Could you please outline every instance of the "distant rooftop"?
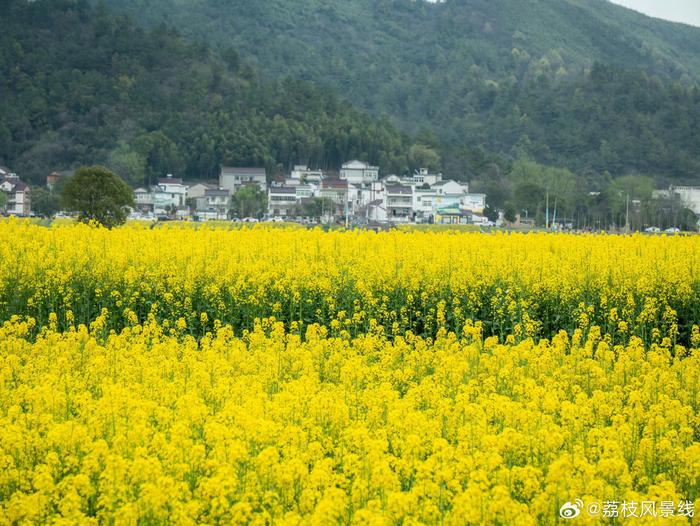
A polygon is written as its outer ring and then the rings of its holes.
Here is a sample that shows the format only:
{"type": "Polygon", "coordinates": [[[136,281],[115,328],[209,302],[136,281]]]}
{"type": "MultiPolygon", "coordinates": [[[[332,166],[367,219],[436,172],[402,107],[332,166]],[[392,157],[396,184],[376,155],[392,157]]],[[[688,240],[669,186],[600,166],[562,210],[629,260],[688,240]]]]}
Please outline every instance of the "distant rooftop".
{"type": "Polygon", "coordinates": [[[264,168],[254,167],[228,167],[222,166],[221,171],[222,175],[248,175],[265,176],[266,172],[264,168]]]}

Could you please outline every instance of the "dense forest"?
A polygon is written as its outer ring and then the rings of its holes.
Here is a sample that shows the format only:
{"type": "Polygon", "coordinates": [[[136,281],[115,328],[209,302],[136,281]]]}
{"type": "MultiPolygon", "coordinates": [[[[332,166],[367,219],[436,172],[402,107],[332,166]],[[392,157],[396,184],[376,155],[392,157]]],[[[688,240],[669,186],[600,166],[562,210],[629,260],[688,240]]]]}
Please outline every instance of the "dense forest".
{"type": "Polygon", "coordinates": [[[331,169],[349,158],[360,157],[381,164],[385,170],[404,171],[420,159],[409,159],[410,143],[386,120],[370,118],[325,89],[292,78],[266,82],[232,49],[218,56],[204,43],[189,43],[165,26],[144,31],[129,17],[117,16],[83,1],[60,0],[40,1],[3,0],[0,4],[3,14],[3,27],[0,33],[0,160],[31,181],[39,182],[52,170],[63,170],[90,163],[105,163],[134,184],[144,184],[168,172],[191,178],[216,178],[220,164],[265,165],[270,174],[300,162],[331,169]]]}
{"type": "Polygon", "coordinates": [[[255,0],[106,0],[113,9],[132,14],[148,25],[166,21],[193,40],[205,38],[224,52],[233,45],[270,78],[289,75],[329,87],[366,111],[391,118],[406,133],[434,137],[433,144],[440,148],[445,171],[463,167],[450,175],[471,178],[481,175],[457,153],[465,148],[482,148],[491,156],[501,157],[501,168],[521,154],[545,164],[563,166],[596,180],[607,170],[614,176],[645,173],[662,185],[672,182],[692,182],[700,172],[700,150],[696,141],[700,112],[697,84],[700,77],[700,29],[652,19],[602,0],[449,0],[438,4],[409,0],[273,0],[262,2],[255,0]]]}

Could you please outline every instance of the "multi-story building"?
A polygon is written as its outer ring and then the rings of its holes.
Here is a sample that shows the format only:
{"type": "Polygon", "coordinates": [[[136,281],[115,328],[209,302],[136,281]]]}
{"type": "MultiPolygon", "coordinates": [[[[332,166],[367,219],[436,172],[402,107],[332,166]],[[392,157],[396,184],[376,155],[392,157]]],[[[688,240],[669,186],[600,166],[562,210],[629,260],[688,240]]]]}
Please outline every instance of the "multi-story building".
{"type": "Polygon", "coordinates": [[[157,185],[153,189],[153,199],[154,213],[159,214],[172,214],[174,210],[183,210],[186,204],[187,188],[182,182],[182,179],[173,177],[171,173],[164,178],[160,178],[157,185]]]}
{"type": "Polygon", "coordinates": [[[236,193],[241,187],[253,184],[258,186],[262,191],[266,191],[267,187],[267,180],[266,173],[264,168],[248,167],[222,167],[219,180],[219,187],[229,190],[232,195],[236,193]]]}
{"type": "Polygon", "coordinates": [[[413,199],[413,188],[409,186],[399,185],[386,186],[386,211],[388,220],[394,222],[408,222],[414,220],[413,199]]]}
{"type": "Polygon", "coordinates": [[[30,194],[30,190],[28,185],[20,180],[16,174],[11,172],[4,167],[0,167],[0,189],[5,195],[4,213],[11,215],[22,216],[29,216],[31,212],[30,194]]]}
{"type": "Polygon", "coordinates": [[[696,215],[700,215],[700,186],[671,186],[670,191],[672,194],[678,197],[685,207],[693,211],[696,215]]]}
{"type": "Polygon", "coordinates": [[[346,181],[350,184],[355,184],[366,185],[379,180],[379,168],[376,166],[372,166],[365,162],[356,160],[353,160],[342,165],[340,172],[340,179],[346,181]]]}
{"type": "Polygon", "coordinates": [[[278,186],[270,186],[268,193],[268,215],[276,217],[288,217],[294,215],[298,204],[297,191],[298,187],[278,186]]]}
{"type": "Polygon", "coordinates": [[[320,183],[324,178],[324,174],[322,170],[314,170],[310,169],[305,165],[295,165],[288,179],[287,184],[291,181],[299,181],[295,184],[320,183]]]}
{"type": "Polygon", "coordinates": [[[231,207],[231,196],[228,190],[215,188],[208,188],[204,190],[203,195],[194,198],[195,202],[195,208],[197,216],[201,219],[213,219],[220,220],[228,218],[229,211],[231,207]]]}
{"type": "Polygon", "coordinates": [[[154,213],[154,195],[150,191],[143,187],[139,187],[134,190],[134,195],[135,207],[140,213],[150,214],[154,213]]]}

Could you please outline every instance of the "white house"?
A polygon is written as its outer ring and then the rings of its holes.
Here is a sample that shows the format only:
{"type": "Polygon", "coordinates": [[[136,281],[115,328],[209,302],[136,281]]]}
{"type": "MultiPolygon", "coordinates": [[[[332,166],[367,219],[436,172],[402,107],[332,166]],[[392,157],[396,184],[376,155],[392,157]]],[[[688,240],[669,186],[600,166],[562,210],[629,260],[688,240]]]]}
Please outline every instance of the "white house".
{"type": "Polygon", "coordinates": [[[670,191],[678,197],[685,207],[693,211],[696,215],[700,215],[700,186],[671,186],[670,191]]]}
{"type": "Polygon", "coordinates": [[[353,160],[342,165],[340,172],[340,179],[346,181],[350,184],[359,184],[364,185],[378,180],[379,176],[379,168],[376,166],[372,166],[365,162],[357,160],[353,160]]]}
{"type": "Polygon", "coordinates": [[[426,184],[430,186],[435,185],[442,182],[442,173],[430,173],[428,169],[424,168],[420,168],[415,172],[411,178],[412,182],[417,186],[421,185],[426,184]]]}
{"type": "Polygon", "coordinates": [[[410,186],[398,185],[386,186],[386,203],[385,207],[388,220],[394,222],[408,222],[414,220],[413,199],[413,188],[410,186]]]}
{"type": "Polygon", "coordinates": [[[305,165],[295,165],[293,170],[291,172],[289,179],[300,182],[297,184],[312,183],[320,183],[324,179],[324,175],[322,170],[314,170],[310,169],[305,165]]]}
{"type": "Polygon", "coordinates": [[[4,208],[5,213],[18,216],[29,216],[31,211],[30,200],[30,190],[28,185],[20,180],[18,176],[1,166],[0,181],[0,191],[4,192],[6,196],[6,200],[4,208]]]}
{"type": "Polygon", "coordinates": [[[187,184],[186,199],[191,199],[196,200],[197,198],[204,197],[207,190],[217,189],[217,186],[214,184],[199,182],[187,184]]]}
{"type": "Polygon", "coordinates": [[[268,215],[276,217],[287,217],[293,215],[298,203],[297,192],[298,187],[278,186],[271,186],[268,191],[268,215]]]}
{"type": "Polygon", "coordinates": [[[154,212],[157,214],[164,214],[172,211],[176,209],[182,209],[185,205],[187,191],[187,187],[182,183],[182,179],[173,177],[172,174],[168,174],[166,178],[160,178],[158,183],[153,190],[153,196],[154,212]]]}
{"type": "Polygon", "coordinates": [[[435,191],[435,196],[434,207],[439,208],[459,205],[468,188],[457,182],[450,180],[444,180],[430,187],[435,191]]]}
{"type": "Polygon", "coordinates": [[[203,219],[226,219],[231,205],[231,196],[228,190],[213,188],[207,188],[201,196],[194,197],[197,216],[203,219]]]}
{"type": "Polygon", "coordinates": [[[231,194],[235,194],[242,186],[253,184],[257,185],[262,191],[266,191],[267,185],[267,180],[266,173],[264,168],[248,167],[222,167],[219,180],[219,187],[230,191],[231,194]]]}
{"type": "Polygon", "coordinates": [[[135,208],[143,213],[154,213],[154,194],[150,192],[145,188],[139,187],[134,190],[134,194],[135,208]]]}

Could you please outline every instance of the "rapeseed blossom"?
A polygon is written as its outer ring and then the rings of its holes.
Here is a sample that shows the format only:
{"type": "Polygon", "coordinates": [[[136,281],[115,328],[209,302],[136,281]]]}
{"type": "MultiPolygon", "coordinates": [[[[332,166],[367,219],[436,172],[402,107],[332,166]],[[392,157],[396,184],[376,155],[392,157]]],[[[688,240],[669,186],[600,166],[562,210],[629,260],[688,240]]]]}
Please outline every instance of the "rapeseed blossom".
{"type": "MultiPolygon", "coordinates": [[[[676,517],[629,519],[628,523],[688,522],[688,510],[700,491],[700,363],[699,238],[481,234],[417,232],[329,232],[264,228],[232,230],[175,226],[151,230],[130,226],[109,231],[77,224],[45,228],[18,221],[0,222],[0,254],[5,268],[0,283],[0,524],[559,524],[562,504],[574,502],[625,503],[627,512],[649,502],[673,504],[676,517]]],[[[581,515],[576,523],[595,524],[601,520],[581,515]]]]}

